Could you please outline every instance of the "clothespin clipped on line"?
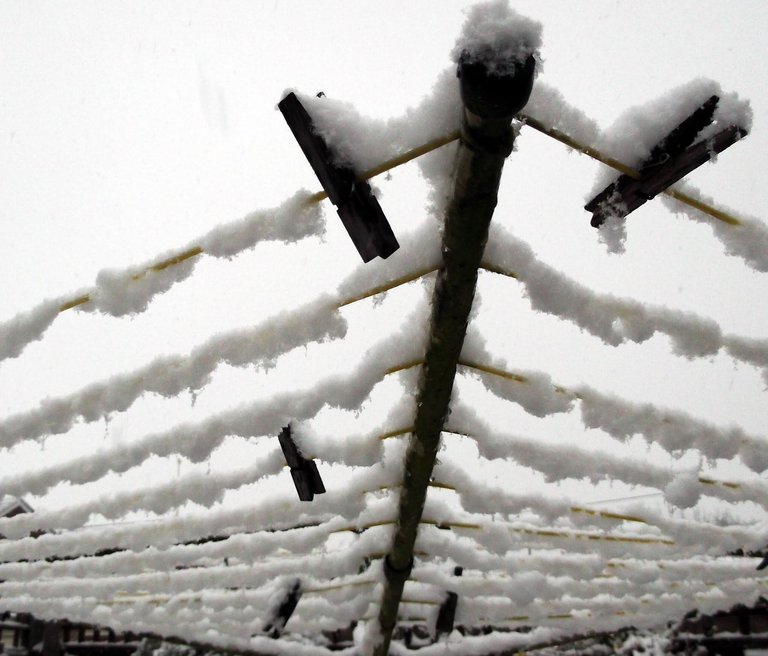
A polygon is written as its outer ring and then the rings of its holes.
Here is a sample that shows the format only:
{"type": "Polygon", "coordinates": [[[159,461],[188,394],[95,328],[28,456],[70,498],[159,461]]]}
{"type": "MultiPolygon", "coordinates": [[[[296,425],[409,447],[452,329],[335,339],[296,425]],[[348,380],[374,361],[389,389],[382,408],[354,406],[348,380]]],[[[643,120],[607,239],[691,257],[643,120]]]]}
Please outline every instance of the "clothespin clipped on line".
{"type": "MultiPolygon", "coordinates": [[[[453,630],[458,601],[458,595],[454,592],[448,591],[443,602],[440,606],[436,620],[435,629],[435,640],[437,640],[443,635],[449,635],[453,630]]],[[[463,572],[463,567],[457,565],[454,569],[454,576],[462,576],[463,572]]]]}
{"type": "Polygon", "coordinates": [[[263,630],[267,635],[273,639],[279,638],[298,604],[303,593],[301,589],[301,581],[297,579],[293,584],[286,592],[274,613],[273,618],[266,623],[263,630]]]}
{"type": "Polygon", "coordinates": [[[283,428],[278,438],[287,463],[290,468],[293,481],[300,499],[304,501],[312,501],[315,494],[322,494],[326,491],[315,462],[304,458],[291,436],[291,429],[290,424],[283,428]]]}
{"type": "Polygon", "coordinates": [[[377,256],[386,259],[399,248],[399,244],[378,202],[365,181],[359,181],[355,172],[350,167],[342,166],[334,162],[329,148],[324,139],[316,132],[311,117],[292,91],[277,104],[279,108],[330,200],[337,208],[337,212],[363,261],[367,262],[377,256]]]}
{"type": "Polygon", "coordinates": [[[720,98],[714,94],[654,147],[648,159],[641,165],[638,179],[624,173],[584,206],[592,215],[591,226],[599,228],[609,216],[624,217],[712,158],[745,136],[748,130],[736,125],[730,125],[709,138],[692,145],[700,132],[712,122],[720,98]]]}

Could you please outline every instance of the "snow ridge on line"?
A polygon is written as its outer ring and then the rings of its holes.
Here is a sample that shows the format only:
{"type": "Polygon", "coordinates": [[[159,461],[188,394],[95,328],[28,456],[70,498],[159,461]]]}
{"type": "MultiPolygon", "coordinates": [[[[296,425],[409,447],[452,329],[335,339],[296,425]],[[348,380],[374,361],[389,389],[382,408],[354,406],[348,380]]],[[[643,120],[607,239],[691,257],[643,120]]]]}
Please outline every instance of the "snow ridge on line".
{"type": "MultiPolygon", "coordinates": [[[[8,518],[0,518],[0,534],[10,538],[21,538],[34,531],[56,529],[73,529],[84,525],[94,513],[108,519],[116,519],[129,512],[142,510],[158,514],[180,507],[191,502],[208,508],[221,501],[226,492],[244,487],[267,477],[279,475],[286,466],[284,455],[276,443],[270,454],[224,472],[210,472],[197,469],[172,480],[148,485],[139,492],[131,490],[114,493],[68,505],[63,508],[21,514],[8,518]]],[[[384,452],[379,436],[387,431],[386,427],[394,425],[393,417],[402,422],[413,416],[412,399],[408,398],[396,405],[383,423],[354,436],[325,435],[317,433],[302,422],[293,423],[295,441],[301,444],[304,452],[321,454],[323,462],[333,462],[335,453],[339,460],[354,460],[357,466],[373,466],[380,462],[384,452]]]]}
{"type": "Polygon", "coordinates": [[[537,259],[530,247],[497,224],[491,224],[491,234],[484,259],[491,266],[513,274],[524,285],[532,308],[570,322],[612,346],[616,346],[627,341],[641,343],[651,338],[656,331],[666,334],[671,340],[674,352],[687,358],[711,356],[723,349],[736,359],[762,369],[762,374],[768,383],[768,340],[758,340],[723,334],[717,323],[710,319],[677,310],[647,305],[633,300],[595,292],[537,259]]]}
{"type": "Polygon", "coordinates": [[[371,522],[390,521],[395,512],[391,499],[375,500],[366,498],[366,493],[382,485],[392,485],[402,459],[395,450],[379,466],[362,470],[346,481],[343,489],[333,489],[315,498],[312,504],[296,504],[296,491],[288,481],[280,493],[261,497],[256,503],[229,508],[218,505],[202,511],[189,511],[180,516],[166,515],[159,521],[90,526],[74,531],[0,542],[0,561],[33,560],[51,557],[80,556],[111,548],[122,548],[137,551],[152,546],[165,548],[212,535],[229,535],[233,533],[280,530],[307,523],[321,523],[339,515],[348,525],[362,527],[371,522]]]}
{"type": "Polygon", "coordinates": [[[67,432],[78,420],[93,422],[117,411],[125,411],[142,395],[149,392],[169,398],[178,395],[184,390],[195,391],[205,386],[214,370],[223,363],[238,367],[254,365],[265,369],[272,367],[279,356],[295,348],[311,343],[344,338],[348,324],[336,309],[334,297],[327,295],[294,310],[282,313],[253,328],[236,330],[216,335],[185,356],[161,356],[139,369],[93,384],[65,397],[44,400],[36,409],[10,416],[0,421],[0,444],[7,448],[23,440],[67,432]]]}
{"type": "MultiPolygon", "coordinates": [[[[679,502],[668,487],[681,476],[687,480],[691,475],[688,469],[678,472],[669,467],[665,467],[631,457],[621,457],[571,446],[564,452],[561,446],[548,445],[538,440],[496,431],[467,404],[462,402],[460,396],[454,396],[448,430],[473,438],[482,456],[489,459],[513,458],[518,464],[531,467],[542,474],[548,482],[570,478],[577,479],[587,478],[593,482],[601,480],[618,480],[634,485],[640,485],[659,489],[673,505],[679,502]]],[[[756,476],[749,480],[740,480],[737,486],[707,485],[700,483],[699,493],[729,501],[753,501],[768,509],[768,482],[756,476]]],[[[695,483],[699,484],[697,471],[695,483]]]]}
{"type": "MultiPolygon", "coordinates": [[[[745,465],[757,473],[763,472],[768,466],[768,451],[765,438],[748,434],[738,426],[722,428],[677,410],[662,408],[649,403],[637,403],[597,391],[585,385],[569,390],[558,389],[547,374],[527,371],[517,372],[525,381],[511,380],[475,369],[468,370],[482,381],[486,388],[498,397],[519,404],[527,413],[540,417],[551,414],[571,411],[575,402],[579,403],[583,424],[588,428],[599,428],[615,438],[624,441],[636,434],[642,435],[671,452],[696,449],[707,457],[729,459],[738,455],[745,465]]],[[[491,359],[477,339],[466,341],[463,356],[487,365],[491,359]]],[[[503,359],[493,365],[502,370],[507,366],[503,359]]]]}
{"type": "MultiPolygon", "coordinates": [[[[229,258],[264,241],[295,242],[305,238],[324,234],[325,226],[320,208],[315,204],[308,204],[309,193],[302,191],[275,209],[256,211],[236,221],[218,226],[181,251],[186,252],[203,252],[209,256],[229,258]]],[[[97,311],[117,316],[124,316],[145,311],[154,297],[167,291],[174,285],[190,276],[196,264],[196,257],[189,258],[173,266],[162,266],[165,261],[177,257],[178,253],[160,254],[146,263],[121,269],[104,269],[97,275],[96,286],[91,290],[81,290],[71,295],[79,299],[88,296],[89,302],[75,305],[81,311],[97,311]]],[[[21,313],[0,325],[0,360],[18,357],[29,343],[40,340],[63,308],[74,307],[72,297],[45,300],[30,311],[21,313]]]]}

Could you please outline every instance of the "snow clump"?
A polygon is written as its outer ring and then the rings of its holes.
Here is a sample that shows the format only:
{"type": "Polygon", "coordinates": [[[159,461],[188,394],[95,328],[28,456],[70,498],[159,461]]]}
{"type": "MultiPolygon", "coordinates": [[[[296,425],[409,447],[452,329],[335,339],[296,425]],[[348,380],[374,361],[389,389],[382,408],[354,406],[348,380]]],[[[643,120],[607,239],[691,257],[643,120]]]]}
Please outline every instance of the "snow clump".
{"type": "Polygon", "coordinates": [[[528,18],[522,16],[510,8],[507,0],[492,0],[472,7],[467,13],[467,17],[461,33],[451,54],[452,60],[456,62],[463,56],[469,56],[469,61],[474,62],[483,61],[492,74],[503,75],[511,72],[518,65],[523,63],[531,55],[537,55],[541,45],[541,24],[528,18]]]}

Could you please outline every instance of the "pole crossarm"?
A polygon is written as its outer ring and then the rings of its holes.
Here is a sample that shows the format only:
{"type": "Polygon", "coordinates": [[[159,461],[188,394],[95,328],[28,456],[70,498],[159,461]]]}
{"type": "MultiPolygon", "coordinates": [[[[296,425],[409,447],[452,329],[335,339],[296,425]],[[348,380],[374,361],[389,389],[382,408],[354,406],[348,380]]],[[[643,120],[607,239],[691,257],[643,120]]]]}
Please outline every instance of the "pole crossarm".
{"type": "Polygon", "coordinates": [[[375,656],[387,656],[405,584],[413,567],[414,546],[438,450],[441,433],[448,415],[450,398],[475,294],[478,273],[496,203],[503,165],[513,146],[512,119],[527,101],[532,86],[534,62],[531,56],[506,77],[490,76],[484,65],[461,59],[459,69],[464,107],[462,131],[457,156],[452,198],[446,211],[442,248],[443,262],[438,272],[433,294],[430,334],[419,386],[416,418],[405,458],[403,484],[399,501],[397,520],[391,549],[384,561],[385,584],[378,616],[380,638],[373,652],[375,656]],[[497,88],[500,78],[504,89],[497,88]]]}

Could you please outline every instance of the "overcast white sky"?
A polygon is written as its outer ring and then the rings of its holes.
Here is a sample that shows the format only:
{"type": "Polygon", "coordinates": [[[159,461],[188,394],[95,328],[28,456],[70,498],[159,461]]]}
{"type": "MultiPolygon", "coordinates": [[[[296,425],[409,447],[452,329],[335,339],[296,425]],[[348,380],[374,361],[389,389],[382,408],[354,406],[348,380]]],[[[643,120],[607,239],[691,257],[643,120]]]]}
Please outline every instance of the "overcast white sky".
{"type": "MultiPolygon", "coordinates": [[[[373,118],[398,116],[422,98],[445,67],[469,2],[272,2],[0,2],[0,280],[0,321],[51,297],[91,286],[99,269],[131,265],[183,245],[218,224],[282,202],[300,188],[317,190],[318,184],[275,106],[288,87],[345,100],[373,118]]],[[[765,222],[768,188],[761,176],[768,165],[768,93],[766,86],[768,7],[764,2],[551,1],[513,2],[518,11],[543,23],[543,66],[539,80],[559,89],[567,100],[606,128],[627,108],[653,99],[698,76],[710,77],[751,102],[755,119],[750,136],[689,177],[691,182],[721,203],[765,222]]],[[[768,279],[725,252],[708,227],[671,214],[657,199],[630,216],[626,255],[607,255],[582,208],[599,165],[526,128],[505,170],[496,218],[531,245],[540,258],[597,290],[695,312],[716,320],[726,332],[759,338],[767,335],[768,279]]],[[[0,415],[22,410],[46,398],[140,365],[158,354],[184,352],[218,331],[251,324],[334,286],[359,260],[334,213],[329,213],[327,239],[293,246],[260,246],[230,262],[202,260],[192,278],[154,302],[149,312],[130,320],[68,312],[19,358],[0,363],[0,415]]],[[[725,357],[688,362],[670,354],[666,337],[616,349],[531,311],[514,281],[483,275],[480,324],[492,350],[520,368],[541,369],[563,384],[585,383],[635,399],[683,409],[719,424],[735,423],[764,435],[768,414],[760,372],[725,357]]],[[[151,399],[112,423],[113,437],[129,439],[180,417],[190,419],[269,389],[263,379],[230,372],[191,408],[189,398],[163,402],[151,399]]],[[[375,181],[384,209],[398,237],[426,219],[426,188],[413,164],[375,181]]],[[[490,411],[496,423],[528,435],[574,429],[571,425],[490,411]]],[[[28,467],[72,450],[51,439],[48,456],[30,447],[1,466],[28,467]]],[[[83,430],[85,444],[97,444],[94,431],[83,430]]]]}

